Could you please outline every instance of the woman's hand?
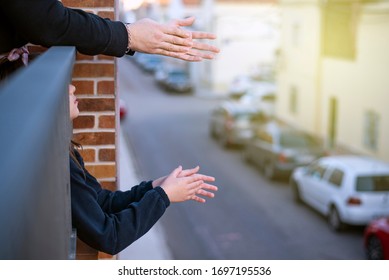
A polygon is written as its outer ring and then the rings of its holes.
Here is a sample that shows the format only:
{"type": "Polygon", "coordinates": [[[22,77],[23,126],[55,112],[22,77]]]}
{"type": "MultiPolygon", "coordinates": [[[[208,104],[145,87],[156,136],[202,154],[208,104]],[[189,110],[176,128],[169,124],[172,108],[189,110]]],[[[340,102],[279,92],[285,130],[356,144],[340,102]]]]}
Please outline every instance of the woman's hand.
{"type": "Polygon", "coordinates": [[[166,24],[161,24],[146,18],[132,23],[129,27],[131,39],[131,44],[130,46],[132,50],[151,54],[157,54],[176,58],[188,61],[200,61],[203,59],[210,59],[214,58],[215,54],[219,52],[219,49],[211,45],[194,41],[194,39],[216,39],[215,35],[207,32],[191,31],[182,29],[179,27],[191,26],[196,18],[191,17],[180,20],[174,20],[166,24]]]}

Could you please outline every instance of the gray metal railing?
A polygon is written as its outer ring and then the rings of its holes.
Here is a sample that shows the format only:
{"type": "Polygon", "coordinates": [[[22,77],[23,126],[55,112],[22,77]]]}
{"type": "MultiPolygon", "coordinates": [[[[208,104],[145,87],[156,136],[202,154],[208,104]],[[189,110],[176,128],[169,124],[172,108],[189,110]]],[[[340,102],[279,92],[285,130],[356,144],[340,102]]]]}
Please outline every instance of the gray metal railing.
{"type": "Polygon", "coordinates": [[[53,47],[37,58],[27,67],[20,70],[0,86],[0,147],[1,151],[0,162],[0,259],[71,259],[75,253],[72,247],[71,213],[70,206],[69,146],[71,134],[71,125],[69,115],[69,107],[68,86],[71,80],[72,71],[75,58],[75,47],[53,47]]]}

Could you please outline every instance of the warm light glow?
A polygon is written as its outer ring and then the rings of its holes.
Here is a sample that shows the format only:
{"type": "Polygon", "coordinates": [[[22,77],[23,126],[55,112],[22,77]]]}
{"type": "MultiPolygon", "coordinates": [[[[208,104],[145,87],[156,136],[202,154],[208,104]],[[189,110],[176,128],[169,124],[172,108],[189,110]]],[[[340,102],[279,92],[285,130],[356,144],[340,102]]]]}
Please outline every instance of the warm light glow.
{"type": "Polygon", "coordinates": [[[123,7],[125,11],[138,9],[142,4],[143,4],[144,0],[123,0],[123,7]]]}
{"type": "Polygon", "coordinates": [[[131,10],[135,10],[141,7],[144,3],[148,4],[152,4],[156,3],[156,0],[122,0],[124,10],[127,11],[131,10]]]}

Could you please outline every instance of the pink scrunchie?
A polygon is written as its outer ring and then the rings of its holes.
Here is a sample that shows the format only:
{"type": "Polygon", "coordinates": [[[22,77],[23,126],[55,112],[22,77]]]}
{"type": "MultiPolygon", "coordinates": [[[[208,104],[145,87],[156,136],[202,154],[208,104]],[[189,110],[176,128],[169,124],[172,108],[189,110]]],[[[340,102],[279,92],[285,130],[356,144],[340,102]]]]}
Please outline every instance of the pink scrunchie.
{"type": "Polygon", "coordinates": [[[16,48],[10,51],[7,57],[8,60],[11,61],[17,61],[20,57],[23,63],[23,64],[27,66],[28,62],[28,58],[29,52],[26,46],[20,48],[16,48]]]}

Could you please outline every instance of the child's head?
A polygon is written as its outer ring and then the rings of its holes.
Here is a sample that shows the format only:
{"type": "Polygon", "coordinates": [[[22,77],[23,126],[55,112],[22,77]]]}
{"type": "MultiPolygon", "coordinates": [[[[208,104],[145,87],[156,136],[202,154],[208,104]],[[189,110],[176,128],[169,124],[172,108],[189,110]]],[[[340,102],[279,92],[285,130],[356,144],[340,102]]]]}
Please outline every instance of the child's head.
{"type": "Polygon", "coordinates": [[[76,89],[75,86],[74,86],[70,84],[69,87],[69,103],[70,115],[70,119],[73,120],[78,117],[79,114],[78,103],[76,96],[74,94],[76,89]]]}

